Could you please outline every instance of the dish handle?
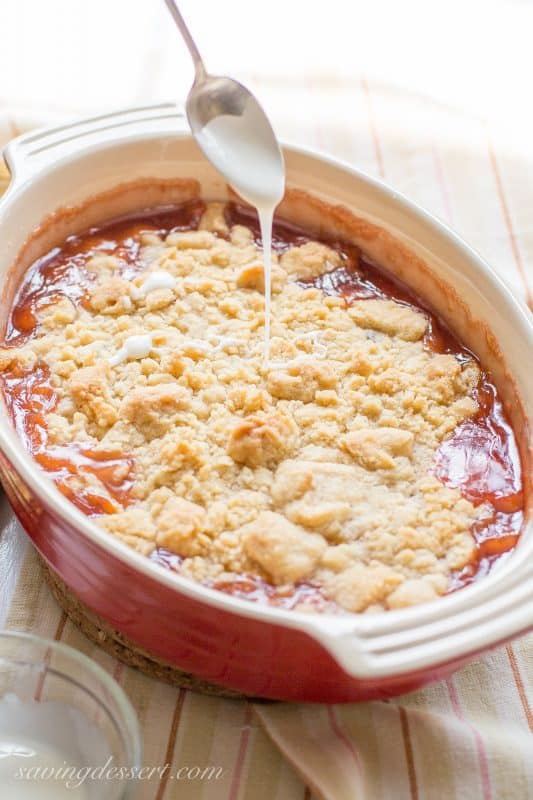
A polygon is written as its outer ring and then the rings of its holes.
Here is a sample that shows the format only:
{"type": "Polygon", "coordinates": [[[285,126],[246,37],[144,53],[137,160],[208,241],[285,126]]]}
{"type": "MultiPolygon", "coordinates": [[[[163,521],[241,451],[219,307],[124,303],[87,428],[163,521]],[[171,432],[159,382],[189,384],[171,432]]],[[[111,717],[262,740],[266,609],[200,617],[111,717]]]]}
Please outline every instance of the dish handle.
{"type": "Polygon", "coordinates": [[[86,148],[95,142],[117,137],[117,130],[122,130],[125,136],[130,137],[157,130],[163,126],[168,129],[169,123],[178,133],[188,129],[185,114],[181,108],[172,103],[164,103],[157,105],[126,109],[66,123],[62,125],[31,131],[11,140],[3,150],[3,155],[11,176],[11,181],[6,194],[33,177],[51,164],[86,148]]]}

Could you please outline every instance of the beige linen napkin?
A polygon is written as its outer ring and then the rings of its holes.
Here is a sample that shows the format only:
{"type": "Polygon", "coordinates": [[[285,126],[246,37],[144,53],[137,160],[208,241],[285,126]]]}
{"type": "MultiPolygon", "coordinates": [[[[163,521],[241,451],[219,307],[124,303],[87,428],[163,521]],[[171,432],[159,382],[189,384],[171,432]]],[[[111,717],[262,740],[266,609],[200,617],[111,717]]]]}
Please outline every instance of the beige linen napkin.
{"type": "MultiPolygon", "coordinates": [[[[213,780],[151,781],[139,787],[140,800],[275,800],[310,800],[312,793],[327,800],[524,800],[533,797],[533,636],[526,637],[481,658],[446,681],[395,700],[343,706],[272,704],[251,704],[198,695],[164,685],[123,666],[92,645],[62,614],[43,583],[34,554],[11,523],[4,529],[0,549],[3,570],[11,574],[6,626],[58,639],[84,651],[112,673],[133,700],[143,728],[145,764],[222,766],[222,777],[213,780]]],[[[374,85],[360,78],[346,85],[327,80],[317,89],[263,87],[262,95],[283,137],[328,151],[389,182],[454,227],[492,263],[516,294],[533,304],[533,227],[530,217],[533,170],[529,138],[513,129],[490,130],[484,122],[463,111],[435,104],[426,98],[374,85]]],[[[13,136],[13,119],[0,124],[0,130],[13,136]]]]}

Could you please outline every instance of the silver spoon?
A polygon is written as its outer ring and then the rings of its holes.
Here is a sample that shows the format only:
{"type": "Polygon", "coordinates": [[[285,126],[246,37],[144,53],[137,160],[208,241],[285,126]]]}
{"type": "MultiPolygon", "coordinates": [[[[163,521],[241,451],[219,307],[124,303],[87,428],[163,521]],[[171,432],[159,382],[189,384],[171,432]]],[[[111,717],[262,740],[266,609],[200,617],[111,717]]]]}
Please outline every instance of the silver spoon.
{"type": "Polygon", "coordinates": [[[245,200],[260,210],[270,207],[272,212],[284,195],[285,177],[283,157],[272,127],[263,109],[252,93],[238,81],[227,77],[209,75],[198,49],[188,29],[175,0],[165,0],[188,48],[194,64],[195,78],[186,102],[186,113],[193,136],[207,158],[245,200]]]}

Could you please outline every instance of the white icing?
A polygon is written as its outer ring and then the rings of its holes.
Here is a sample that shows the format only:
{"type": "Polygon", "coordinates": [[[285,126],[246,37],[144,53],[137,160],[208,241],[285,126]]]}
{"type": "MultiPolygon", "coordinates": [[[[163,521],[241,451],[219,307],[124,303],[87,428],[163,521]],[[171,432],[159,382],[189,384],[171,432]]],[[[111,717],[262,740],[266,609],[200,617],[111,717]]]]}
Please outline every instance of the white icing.
{"type": "MultiPolygon", "coordinates": [[[[121,348],[109,360],[110,365],[114,366],[131,359],[141,359],[149,356],[151,352],[160,356],[164,349],[174,349],[182,351],[192,347],[208,356],[212,356],[231,347],[241,347],[246,343],[231,335],[211,335],[209,340],[193,338],[186,338],[179,340],[168,341],[164,348],[153,346],[153,334],[141,334],[128,337],[121,348]]],[[[296,341],[311,340],[313,344],[313,353],[303,353],[291,359],[275,361],[270,360],[265,363],[265,367],[270,370],[287,368],[296,364],[327,358],[327,347],[319,341],[320,331],[312,331],[307,333],[296,335],[296,341]]],[[[101,343],[93,343],[91,347],[101,347],[101,343]]]]}
{"type": "Polygon", "coordinates": [[[153,333],[130,336],[126,339],[122,347],[109,360],[110,366],[116,366],[126,360],[146,358],[151,352],[160,356],[165,349],[174,349],[180,351],[193,348],[207,355],[213,355],[231,346],[238,346],[244,343],[238,339],[231,336],[212,335],[211,341],[192,338],[187,338],[180,340],[168,341],[164,347],[153,347],[153,333]]]}
{"type": "Polygon", "coordinates": [[[319,341],[321,333],[319,330],[316,330],[305,333],[300,334],[296,336],[296,340],[311,340],[313,345],[313,356],[317,358],[327,358],[327,346],[319,341]]]}
{"type": "Polygon", "coordinates": [[[283,197],[285,180],[283,163],[273,137],[273,133],[261,109],[251,100],[238,115],[223,115],[214,118],[196,134],[199,143],[213,165],[218,168],[237,192],[257,209],[262,237],[265,284],[265,311],[263,360],[266,366],[269,358],[271,307],[271,251],[272,227],[274,210],[283,197]]]}
{"type": "Polygon", "coordinates": [[[259,205],[258,203],[257,208],[260,226],[263,248],[264,279],[265,289],[264,295],[265,301],[265,308],[264,313],[265,317],[264,330],[263,362],[266,366],[269,360],[270,352],[271,310],[272,280],[271,282],[272,265],[272,258],[271,247],[272,239],[273,217],[275,205],[259,205]]]}
{"type": "MultiPolygon", "coordinates": [[[[112,755],[107,740],[100,729],[73,705],[54,700],[32,701],[28,698],[23,700],[9,691],[0,700],[0,797],[6,800],[87,800],[102,795],[101,784],[84,775],[84,764],[104,765],[112,755]],[[46,769],[48,776],[39,777],[46,769]]],[[[19,675],[20,683],[24,684],[25,676],[19,675]]]]}
{"type": "Polygon", "coordinates": [[[152,291],[159,289],[174,289],[176,285],[176,279],[169,273],[163,270],[158,271],[157,270],[150,273],[140,287],[132,286],[131,293],[134,299],[139,299],[152,291]]]}
{"type": "Polygon", "coordinates": [[[285,369],[291,366],[306,362],[313,361],[317,358],[314,354],[304,354],[285,361],[269,361],[266,367],[269,370],[285,369]]]}
{"type": "Polygon", "coordinates": [[[144,295],[154,290],[167,288],[170,289],[174,289],[176,285],[176,279],[170,273],[163,271],[153,271],[148,276],[140,288],[144,295]]]}
{"type": "Polygon", "coordinates": [[[244,343],[234,337],[228,336],[212,335],[210,341],[189,338],[181,341],[175,346],[179,349],[184,349],[191,346],[203,352],[213,354],[224,350],[228,347],[241,345],[244,343]]]}
{"type": "Polygon", "coordinates": [[[147,357],[153,348],[152,338],[152,334],[142,334],[128,337],[121,348],[117,352],[114,356],[109,359],[110,366],[115,366],[124,361],[131,359],[139,359],[147,357]]]}
{"type": "Polygon", "coordinates": [[[321,343],[319,339],[321,332],[317,330],[299,334],[295,338],[296,341],[311,340],[313,345],[313,352],[309,354],[306,353],[284,361],[269,361],[266,365],[267,369],[283,369],[300,363],[312,361],[319,359],[323,359],[327,357],[327,346],[321,343]]]}

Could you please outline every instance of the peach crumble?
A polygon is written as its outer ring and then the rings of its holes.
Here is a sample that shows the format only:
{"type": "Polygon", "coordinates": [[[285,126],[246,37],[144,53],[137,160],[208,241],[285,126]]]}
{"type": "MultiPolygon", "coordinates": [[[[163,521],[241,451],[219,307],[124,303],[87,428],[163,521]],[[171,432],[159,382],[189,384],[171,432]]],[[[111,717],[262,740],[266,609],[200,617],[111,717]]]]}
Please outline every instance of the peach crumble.
{"type": "Polygon", "coordinates": [[[165,224],[165,214],[125,221],[69,240],[30,269],[16,299],[0,358],[6,400],[25,444],[63,492],[107,532],[143,554],[177,568],[181,575],[218,587],[264,586],[272,598],[295,597],[292,606],[300,610],[342,609],[354,612],[396,609],[433,599],[449,591],[455,577],[475,563],[480,531],[492,533],[499,514],[516,540],[521,518],[519,464],[505,452],[505,498],[515,498],[503,511],[489,491],[468,492],[468,464],[459,479],[450,479],[445,448],[467,424],[482,424],[487,380],[474,357],[449,336],[453,346],[432,347],[432,336],[441,324],[403,289],[384,277],[355,247],[315,239],[278,224],[273,257],[271,360],[263,364],[264,286],[261,252],[251,219],[219,203],[197,203],[175,213],[181,224],[165,224]]]}

